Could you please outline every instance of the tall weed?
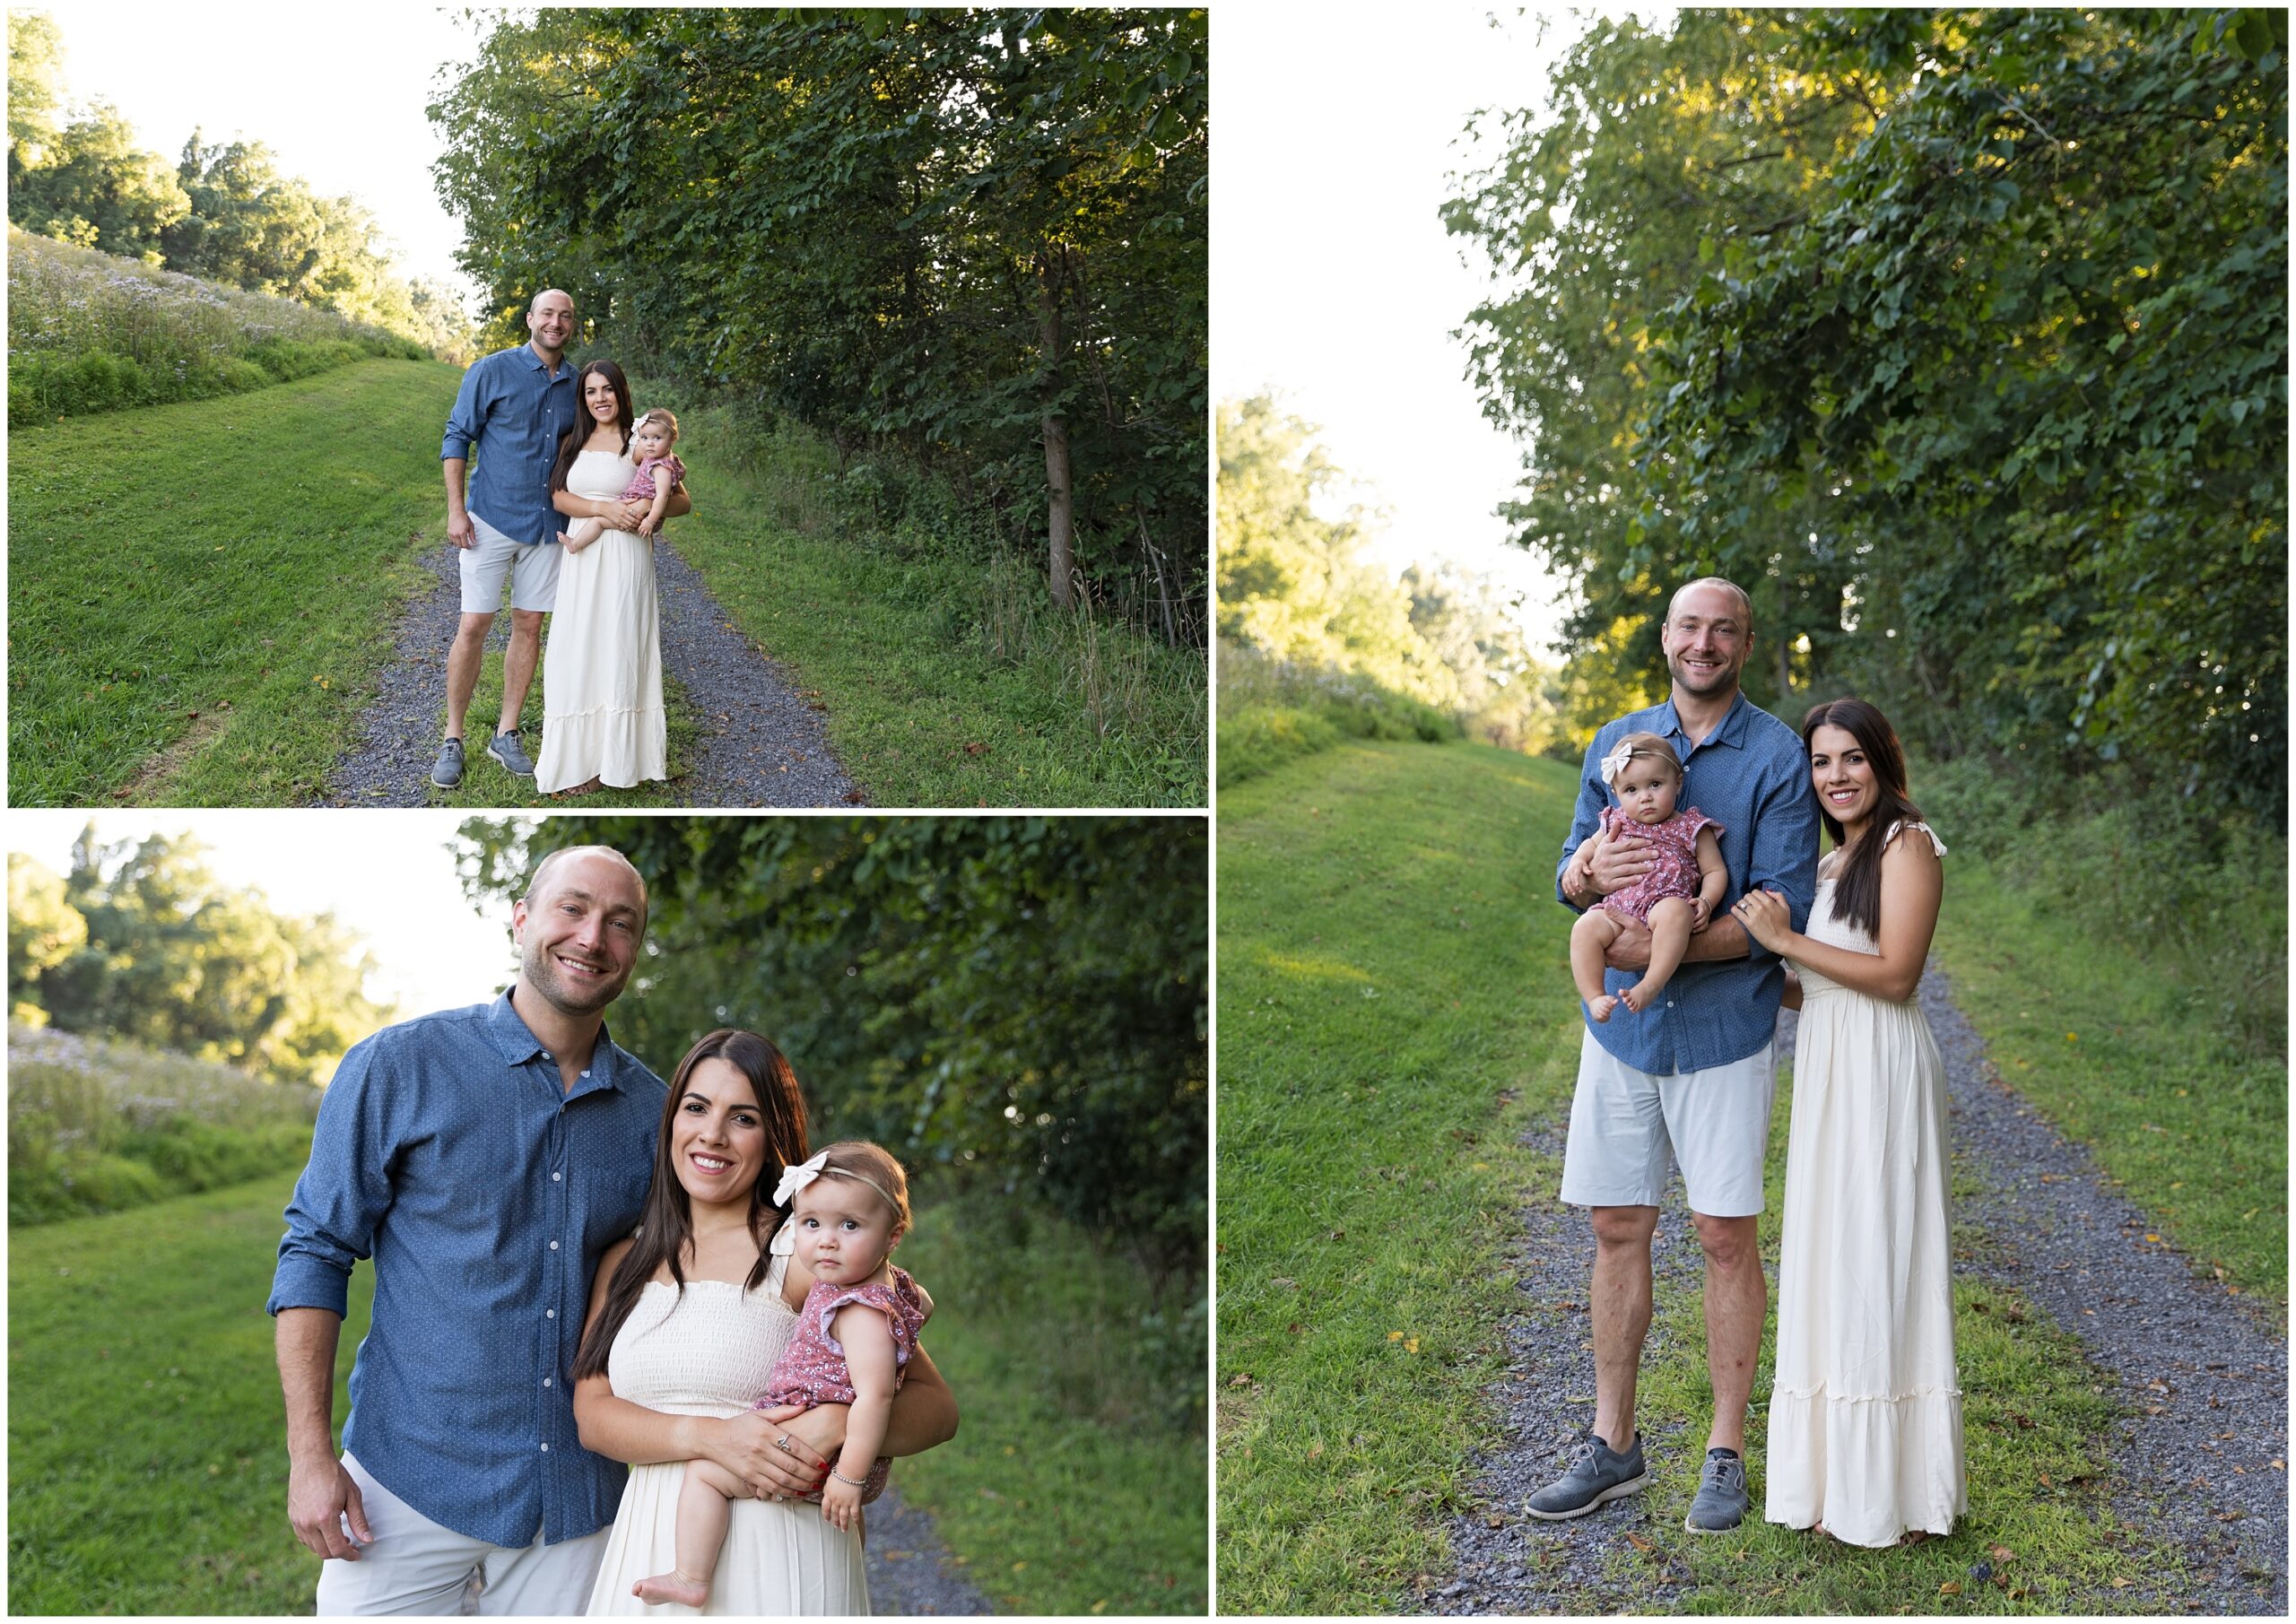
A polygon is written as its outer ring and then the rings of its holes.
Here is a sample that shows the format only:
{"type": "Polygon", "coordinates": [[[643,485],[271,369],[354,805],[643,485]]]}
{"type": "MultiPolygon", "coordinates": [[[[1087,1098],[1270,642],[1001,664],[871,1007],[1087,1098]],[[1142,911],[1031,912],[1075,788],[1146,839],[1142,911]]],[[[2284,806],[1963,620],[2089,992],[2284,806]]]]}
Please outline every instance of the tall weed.
{"type": "Polygon", "coordinates": [[[310,306],[228,287],[22,231],[12,224],[8,230],[8,418],[12,427],[67,416],[244,392],[371,358],[423,359],[427,352],[413,341],[310,306]]]}
{"type": "Polygon", "coordinates": [[[2284,1058],[2287,1035],[2288,854],[2284,833],[2213,815],[2170,787],[2141,786],[2119,774],[2099,775],[2046,798],[2032,795],[2029,777],[1975,756],[1946,763],[1910,762],[1913,795],[1949,843],[1968,842],[1999,876],[2104,934],[2140,946],[2151,968],[2188,994],[2186,1008],[2212,1016],[2207,1035],[2235,1055],[2284,1058]]]}
{"type": "Polygon", "coordinates": [[[1219,698],[1218,772],[1222,786],[1238,784],[1269,772],[1287,761],[1330,748],[1344,737],[1442,743],[1465,736],[1457,716],[1353,673],[1276,659],[1250,646],[1222,640],[1218,643],[1219,698]]]}
{"type": "Polygon", "coordinates": [[[271,1084],[222,1065],[53,1029],[11,1026],[8,1036],[9,1209],[11,1224],[26,1224],[137,1205],[166,1196],[227,1185],[292,1166],[308,1151],[320,1094],[306,1086],[271,1084]]]}

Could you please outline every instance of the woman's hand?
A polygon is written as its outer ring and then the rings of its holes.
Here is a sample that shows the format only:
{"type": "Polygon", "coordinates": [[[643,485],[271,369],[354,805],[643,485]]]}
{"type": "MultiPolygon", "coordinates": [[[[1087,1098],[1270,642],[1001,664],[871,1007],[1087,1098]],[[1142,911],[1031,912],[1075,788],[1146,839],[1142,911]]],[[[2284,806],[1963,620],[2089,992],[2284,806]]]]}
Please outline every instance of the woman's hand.
{"type": "Polygon", "coordinates": [[[1757,890],[1747,892],[1733,906],[1732,913],[1751,938],[1773,952],[1785,954],[1795,934],[1791,928],[1789,906],[1782,896],[1773,890],[1757,890]]]}
{"type": "Polygon", "coordinates": [[[718,1422],[711,1436],[708,1456],[743,1480],[758,1498],[803,1498],[820,1487],[826,1473],[826,1461],[821,1453],[779,1420],[787,1411],[750,1411],[718,1422]]]}

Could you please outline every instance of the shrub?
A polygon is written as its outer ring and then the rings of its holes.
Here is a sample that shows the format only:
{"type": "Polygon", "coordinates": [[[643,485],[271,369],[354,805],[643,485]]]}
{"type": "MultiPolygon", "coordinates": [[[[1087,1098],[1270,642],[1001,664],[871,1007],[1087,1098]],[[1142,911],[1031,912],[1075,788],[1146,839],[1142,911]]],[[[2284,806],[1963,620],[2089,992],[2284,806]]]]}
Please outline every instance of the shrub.
{"type": "Polygon", "coordinates": [[[1250,647],[1220,642],[1220,717],[1218,738],[1219,782],[1230,786],[1265,773],[1288,761],[1328,748],[1344,737],[1440,743],[1463,737],[1464,726],[1455,715],[1353,673],[1274,659],[1250,647]]]}

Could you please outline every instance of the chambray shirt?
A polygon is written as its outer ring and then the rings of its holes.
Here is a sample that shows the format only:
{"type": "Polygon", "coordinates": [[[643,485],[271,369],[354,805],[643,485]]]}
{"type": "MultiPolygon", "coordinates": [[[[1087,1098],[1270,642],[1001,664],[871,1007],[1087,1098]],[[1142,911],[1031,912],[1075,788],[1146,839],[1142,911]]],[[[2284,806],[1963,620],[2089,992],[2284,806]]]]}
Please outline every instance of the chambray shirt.
{"type": "Polygon", "coordinates": [[[589,1068],[571,1093],[505,993],[491,1004],[430,1015],[381,1030],[348,1052],[323,1097],[309,1162],[293,1192],[267,1311],[311,1307],[343,1314],[353,1261],[371,1256],[376,1287],[371,1324],[356,1354],[344,1444],[378,1481],[431,1520],[468,1537],[510,1548],[583,1536],[612,1523],[627,1471],[580,1447],[567,1385],[597,1258],[637,1225],[647,1193],[666,1085],[600,1030],[589,1068]]]}
{"type": "MultiPolygon", "coordinates": [[[[1693,749],[1671,701],[1615,719],[1598,733],[1586,757],[1574,821],[1556,868],[1556,895],[1570,907],[1561,884],[1572,854],[1597,828],[1601,812],[1613,798],[1600,774],[1600,760],[1626,733],[1648,732],[1667,739],[1684,765],[1685,780],[1677,807],[1695,807],[1725,826],[1718,839],[1729,876],[1725,908],[1751,889],[1776,889],[1788,903],[1794,930],[1805,928],[1815,892],[1819,818],[1806,754],[1796,732],[1739,694],[1725,718],[1693,749]]],[[[1620,1004],[1606,1023],[1587,1022],[1596,1041],[1623,1064],[1654,1076],[1700,1071],[1752,1055],[1772,1038],[1785,986],[1782,961],[1750,937],[1747,958],[1681,964],[1654,1007],[1639,1014],[1620,1004]]],[[[1639,980],[1641,972],[1608,969],[1605,987],[1614,994],[1639,980]]]]}
{"type": "Polygon", "coordinates": [[[482,453],[468,474],[465,507],[499,531],[522,543],[553,543],[564,522],[552,507],[548,480],[561,440],[576,421],[578,407],[572,367],[562,360],[556,372],[548,372],[530,344],[481,357],[465,371],[446,427],[440,459],[469,458],[474,443],[482,453]]]}

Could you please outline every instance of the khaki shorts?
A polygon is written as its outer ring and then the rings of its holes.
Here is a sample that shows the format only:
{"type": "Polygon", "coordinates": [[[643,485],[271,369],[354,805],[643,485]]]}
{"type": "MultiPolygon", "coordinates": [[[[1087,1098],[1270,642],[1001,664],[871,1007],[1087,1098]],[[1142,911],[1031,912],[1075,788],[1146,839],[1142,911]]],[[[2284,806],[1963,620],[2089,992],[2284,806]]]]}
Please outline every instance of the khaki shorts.
{"type": "Polygon", "coordinates": [[[1578,1206],[1659,1205],[1666,1180],[1669,1153],[1682,1171],[1692,1211],[1709,1217],[1733,1219],[1763,1211],[1763,1171],[1775,1080],[1774,1041],[1744,1059],[1696,1072],[1656,1076],[1629,1068],[1611,1055],[1586,1031],[1567,1143],[1561,1200],[1578,1206]]]}
{"type": "Polygon", "coordinates": [[[475,539],[471,548],[458,550],[463,612],[492,614],[500,608],[506,578],[511,585],[510,606],[515,610],[548,612],[552,608],[562,550],[554,539],[536,543],[523,543],[493,527],[474,512],[469,514],[475,539]]]}
{"type": "Polygon", "coordinates": [[[538,1528],[534,1544],[517,1549],[494,1546],[437,1524],[379,1483],[347,1452],[341,1462],[361,1490],[365,1517],[375,1540],[355,1562],[330,1559],[320,1565],[317,1597],[318,1615],[394,1614],[450,1615],[458,1612],[472,1573],[481,1574],[483,1586],[477,1610],[480,1615],[579,1615],[588,1603],[610,1538],[611,1529],[544,1546],[538,1528]]]}

